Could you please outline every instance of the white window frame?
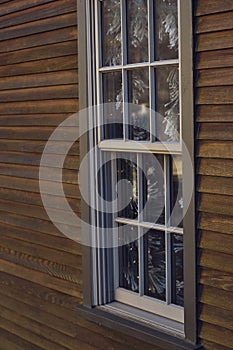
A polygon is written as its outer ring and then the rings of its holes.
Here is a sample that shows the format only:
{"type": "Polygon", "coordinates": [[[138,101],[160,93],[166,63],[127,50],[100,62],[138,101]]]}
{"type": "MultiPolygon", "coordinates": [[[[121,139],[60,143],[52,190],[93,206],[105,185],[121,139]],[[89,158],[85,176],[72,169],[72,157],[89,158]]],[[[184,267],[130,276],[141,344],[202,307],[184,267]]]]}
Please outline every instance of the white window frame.
{"type": "MultiPolygon", "coordinates": [[[[175,62],[173,60],[168,63],[170,64],[179,63],[180,71],[180,96],[184,97],[180,99],[180,116],[188,115],[189,122],[193,112],[192,79],[192,41],[189,39],[192,38],[191,17],[191,0],[186,1],[178,0],[179,16],[179,60],[175,62]]],[[[98,144],[101,150],[106,151],[131,150],[133,149],[138,152],[145,151],[145,147],[147,147],[149,151],[165,154],[171,152],[175,154],[180,154],[181,150],[181,145],[168,144],[164,145],[160,143],[144,142],[141,148],[139,142],[130,141],[124,142],[113,140],[101,140],[101,135],[99,132],[98,139],[98,144]]],[[[181,124],[180,130],[186,130],[183,137],[190,141],[189,150],[192,157],[194,153],[192,141],[193,141],[193,121],[190,122],[190,128],[187,129],[188,124],[185,118],[180,118],[181,124]]],[[[93,4],[92,1],[87,2],[87,26],[90,30],[88,34],[89,43],[88,48],[96,30],[91,22],[90,12],[93,11],[93,4]]],[[[96,255],[96,251],[93,249],[92,256],[92,275],[93,277],[92,284],[95,285],[96,279],[96,267],[95,263],[96,255]]],[[[190,210],[186,215],[187,219],[183,221],[187,221],[192,219],[187,227],[194,229],[194,217],[193,210],[190,210]]],[[[89,99],[88,105],[92,105],[93,103],[99,101],[93,98],[96,92],[92,85],[89,89],[89,99]]],[[[89,65],[89,71],[88,69],[89,78],[95,76],[96,78],[96,68],[92,61],[89,65]]],[[[142,66],[150,66],[152,67],[159,66],[164,63],[156,62],[146,64],[139,64],[131,65],[131,68],[142,66]]],[[[92,305],[99,305],[97,294],[101,292],[100,288],[99,291],[94,290],[92,296],[92,305]]],[[[112,70],[112,67],[106,68],[100,68],[99,63],[97,58],[97,71],[102,72],[105,70],[112,70]]],[[[189,171],[184,166],[183,173],[184,178],[189,175],[189,171]]],[[[193,284],[189,289],[190,290],[185,294],[194,296],[195,292],[190,289],[193,288],[193,284]]],[[[90,51],[86,58],[90,59],[92,56],[90,51]]],[[[189,248],[185,254],[187,255],[191,252],[189,248]]],[[[192,209],[194,206],[194,197],[192,203],[192,209]]],[[[182,316],[179,320],[185,321],[182,316]]],[[[186,185],[184,180],[184,192],[186,185]]],[[[192,251],[192,259],[195,255],[192,251]]],[[[192,239],[192,244],[194,243],[195,239],[192,239]]],[[[193,272],[193,276],[195,276],[194,269],[193,272]]],[[[186,232],[186,224],[184,230],[186,232]]],[[[185,332],[186,336],[189,332],[185,332]]],[[[98,95],[98,88],[97,90],[97,97],[98,95]]],[[[96,123],[92,121],[93,125],[96,123]]]]}

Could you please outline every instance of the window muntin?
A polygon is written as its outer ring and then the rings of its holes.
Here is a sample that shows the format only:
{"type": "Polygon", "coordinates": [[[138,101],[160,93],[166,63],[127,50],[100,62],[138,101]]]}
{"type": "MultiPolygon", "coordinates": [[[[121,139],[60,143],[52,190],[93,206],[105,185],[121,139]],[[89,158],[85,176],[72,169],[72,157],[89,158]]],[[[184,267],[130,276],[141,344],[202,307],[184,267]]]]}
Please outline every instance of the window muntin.
{"type": "MultiPolygon", "coordinates": [[[[146,141],[153,143],[152,148],[156,150],[161,142],[169,143],[174,150],[181,150],[180,140],[179,75],[178,38],[177,14],[178,10],[177,0],[143,1],[121,0],[115,1],[104,0],[96,2],[97,19],[96,23],[97,69],[98,103],[116,102],[116,117],[118,121],[123,123],[123,137],[114,137],[113,133],[111,138],[108,131],[101,132],[99,142],[101,148],[109,148],[109,143],[103,140],[115,138],[125,140],[146,141]],[[105,73],[117,71],[117,76],[122,75],[118,79],[118,85],[115,89],[115,101],[109,97],[106,90],[105,73]],[[119,111],[122,102],[135,104],[150,108],[143,116],[138,117],[131,111],[121,108],[121,118],[119,118],[119,111]],[[134,123],[142,126],[133,128],[134,123]],[[158,90],[163,92],[158,94],[158,90]]],[[[100,113],[99,117],[104,123],[108,115],[100,113]]],[[[132,146],[128,142],[129,150],[132,146]]]]}

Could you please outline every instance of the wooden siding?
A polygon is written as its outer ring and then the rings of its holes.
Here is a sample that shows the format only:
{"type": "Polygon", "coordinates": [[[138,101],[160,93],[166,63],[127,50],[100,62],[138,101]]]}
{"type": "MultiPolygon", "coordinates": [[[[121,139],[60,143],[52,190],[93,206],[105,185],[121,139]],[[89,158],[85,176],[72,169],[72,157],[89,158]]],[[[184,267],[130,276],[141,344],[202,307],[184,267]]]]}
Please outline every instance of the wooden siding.
{"type": "Polygon", "coordinates": [[[196,37],[197,41],[196,50],[196,85],[197,89],[196,104],[196,115],[198,126],[198,145],[197,149],[198,175],[199,243],[200,287],[200,336],[206,350],[226,350],[233,349],[233,218],[233,116],[232,112],[233,108],[233,29],[233,1],[198,0],[196,12],[196,37]]]}
{"type": "MultiPolygon", "coordinates": [[[[76,309],[77,305],[82,302],[82,258],[80,245],[62,235],[50,221],[44,209],[40,195],[38,178],[41,155],[47,140],[55,128],[67,117],[78,110],[78,90],[77,15],[76,0],[15,0],[9,1],[0,0],[0,181],[0,350],[81,350],[117,350],[126,348],[130,350],[154,350],[159,348],[116,332],[81,318],[76,309]]],[[[77,141],[73,146],[65,160],[63,174],[63,186],[70,206],[80,216],[80,194],[77,177],[77,172],[79,165],[79,145],[77,141]]],[[[49,190],[47,200],[53,195],[58,178],[57,161],[67,143],[58,141],[53,144],[55,152],[49,161],[51,180],[47,182],[49,190]]],[[[63,214],[64,208],[59,195],[53,199],[53,210],[63,214]]],[[[80,227],[73,227],[75,233],[80,227]]]]}

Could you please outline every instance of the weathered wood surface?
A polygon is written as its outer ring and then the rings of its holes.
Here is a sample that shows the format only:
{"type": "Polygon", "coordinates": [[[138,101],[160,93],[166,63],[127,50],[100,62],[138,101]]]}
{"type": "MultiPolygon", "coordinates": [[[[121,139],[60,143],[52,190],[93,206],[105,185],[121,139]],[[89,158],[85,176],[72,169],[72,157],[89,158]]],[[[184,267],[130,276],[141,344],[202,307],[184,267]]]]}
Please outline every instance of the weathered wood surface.
{"type": "Polygon", "coordinates": [[[233,349],[233,255],[233,111],[233,81],[232,77],[233,67],[233,1],[226,1],[198,0],[196,14],[196,37],[197,41],[196,74],[196,118],[198,125],[197,170],[198,176],[199,244],[200,251],[199,262],[201,268],[200,277],[201,288],[200,301],[200,336],[206,350],[226,350],[233,349]]]}

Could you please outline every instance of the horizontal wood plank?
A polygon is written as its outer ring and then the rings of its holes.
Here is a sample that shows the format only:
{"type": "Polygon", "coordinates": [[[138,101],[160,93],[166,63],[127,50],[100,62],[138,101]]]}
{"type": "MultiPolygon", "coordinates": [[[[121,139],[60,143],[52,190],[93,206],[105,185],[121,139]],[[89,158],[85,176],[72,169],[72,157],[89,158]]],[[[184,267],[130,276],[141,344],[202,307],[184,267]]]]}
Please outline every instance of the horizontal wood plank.
{"type": "Polygon", "coordinates": [[[224,195],[210,194],[203,193],[200,198],[199,209],[199,211],[204,212],[221,214],[226,215],[233,216],[233,210],[232,212],[233,204],[233,196],[224,195]]]}
{"type": "Polygon", "coordinates": [[[197,67],[198,69],[217,68],[221,68],[232,67],[233,53],[233,49],[225,49],[227,50],[222,49],[224,50],[217,50],[204,52],[200,52],[198,55],[197,60],[197,67]]]}
{"type": "Polygon", "coordinates": [[[220,2],[217,0],[199,0],[197,4],[197,8],[196,13],[197,16],[202,15],[227,11],[229,11],[233,10],[233,5],[231,0],[224,0],[224,2],[220,2]]]}
{"type": "MultiPolygon", "coordinates": [[[[200,87],[217,86],[221,86],[232,85],[233,79],[233,68],[218,68],[220,69],[215,68],[217,69],[213,69],[199,70],[198,75],[197,86],[200,87]]],[[[232,60],[232,64],[233,66],[233,62],[232,60]]]]}
{"type": "Polygon", "coordinates": [[[205,249],[202,249],[200,259],[200,266],[202,266],[220,271],[224,272],[233,273],[233,255],[231,254],[222,253],[205,249]]]}
{"type": "Polygon", "coordinates": [[[0,126],[13,126],[11,127],[18,126],[36,126],[40,125],[42,130],[42,127],[49,126],[57,126],[70,116],[69,114],[54,114],[50,113],[52,114],[38,114],[32,115],[28,114],[24,115],[20,115],[20,117],[17,115],[7,115],[9,116],[0,115],[0,126]]]}
{"type": "MultiPolygon", "coordinates": [[[[5,102],[10,101],[11,95],[15,95],[17,101],[17,96],[21,94],[25,91],[25,94],[33,90],[25,89],[28,88],[39,87],[43,87],[43,89],[34,91],[34,94],[40,94],[40,98],[46,99],[46,87],[51,89],[52,86],[72,84],[78,84],[78,78],[77,71],[73,70],[68,71],[50,72],[38,74],[34,74],[19,76],[6,77],[0,78],[0,90],[2,101],[0,102],[4,102],[4,96],[5,98],[5,102]],[[42,92],[44,88],[44,97],[42,92]],[[23,89],[21,91],[16,89],[23,89]]],[[[67,98],[73,98],[72,92],[67,98]]],[[[76,92],[76,97],[78,97],[78,92],[76,92]]],[[[62,91],[62,87],[58,86],[60,87],[62,91]]],[[[66,96],[63,97],[66,98],[66,96]]]]}
{"type": "MultiPolygon", "coordinates": [[[[198,156],[198,157],[209,158],[218,158],[233,159],[233,142],[228,141],[221,142],[223,141],[199,141],[198,156]]],[[[205,125],[206,130],[209,126],[205,124],[205,125]]],[[[219,128],[215,128],[219,131],[219,129],[221,130],[221,127],[219,128]]]]}
{"type": "Polygon", "coordinates": [[[198,98],[197,103],[201,105],[202,104],[208,105],[208,104],[212,105],[233,104],[233,86],[220,86],[216,87],[203,87],[198,89],[198,98]]]}
{"type": "Polygon", "coordinates": [[[218,344],[202,339],[202,343],[205,349],[206,350],[230,350],[230,348],[228,347],[226,347],[222,345],[218,344]]]}
{"type": "Polygon", "coordinates": [[[207,15],[198,17],[197,22],[196,33],[202,33],[218,31],[232,29],[233,27],[233,11],[228,11],[230,12],[225,12],[214,14],[207,15]]]}
{"type": "Polygon", "coordinates": [[[67,41],[50,44],[46,45],[45,43],[40,43],[40,46],[31,48],[21,49],[15,50],[13,56],[11,52],[5,53],[0,53],[1,66],[34,61],[44,60],[56,57],[64,57],[77,54],[77,41],[71,39],[67,36],[67,41]]]}
{"type": "MultiPolygon", "coordinates": [[[[56,16],[74,11],[77,6],[77,2],[74,0],[59,0],[48,3],[50,2],[40,5],[36,5],[38,6],[27,9],[24,9],[20,14],[17,12],[10,13],[1,18],[0,28],[4,28],[17,25],[17,24],[21,24],[38,20],[45,18],[56,16]]],[[[1,11],[1,6],[0,9],[1,11]]]]}
{"type": "Polygon", "coordinates": [[[222,105],[203,105],[197,106],[198,120],[196,121],[201,122],[221,122],[219,123],[226,122],[233,122],[233,115],[232,113],[233,105],[224,105],[220,104],[222,105]]]}
{"type": "Polygon", "coordinates": [[[199,228],[204,230],[216,232],[221,232],[227,234],[233,234],[233,219],[232,215],[230,216],[220,214],[216,214],[204,212],[200,212],[202,213],[199,213],[199,228]]]}
{"type": "Polygon", "coordinates": [[[228,254],[233,254],[233,235],[228,235],[221,233],[217,233],[209,231],[202,230],[201,234],[200,245],[199,243],[200,248],[206,249],[218,252],[220,252],[228,254]]]}
{"type": "Polygon", "coordinates": [[[46,100],[63,99],[76,98],[78,95],[78,87],[76,84],[70,85],[51,86],[32,88],[14,90],[10,90],[0,91],[0,102],[4,102],[29,101],[46,100]]]}
{"type": "Polygon", "coordinates": [[[41,350],[41,347],[39,347],[28,342],[19,337],[18,337],[10,332],[8,332],[1,328],[1,323],[0,325],[0,341],[2,348],[2,349],[7,350],[13,350],[11,349],[18,350],[26,349],[35,350],[41,350]]]}
{"type": "Polygon", "coordinates": [[[220,159],[202,158],[200,161],[198,172],[201,175],[207,175],[224,177],[228,177],[232,178],[233,176],[233,167],[232,160],[230,159],[220,159]]]}
{"type": "Polygon", "coordinates": [[[222,271],[217,270],[210,268],[202,267],[200,272],[201,272],[200,282],[205,285],[224,290],[232,293],[233,291],[233,274],[222,271]]]}
{"type": "Polygon", "coordinates": [[[26,0],[17,0],[17,2],[13,1],[10,1],[8,5],[7,3],[7,6],[4,5],[0,7],[0,16],[2,16],[6,15],[10,13],[21,11],[26,9],[29,8],[52,2],[55,0],[34,0],[31,2],[30,3],[26,0]]]}
{"type": "Polygon", "coordinates": [[[213,32],[209,33],[199,34],[198,38],[197,49],[198,52],[207,51],[209,51],[228,48],[232,49],[232,40],[233,30],[224,30],[226,31],[213,32]]]}
{"type": "Polygon", "coordinates": [[[38,101],[18,102],[4,102],[0,104],[0,114],[6,115],[7,114],[18,114],[16,115],[25,114],[31,114],[46,113],[44,114],[51,113],[77,113],[79,104],[76,97],[76,99],[66,99],[38,101]]]}
{"type": "Polygon", "coordinates": [[[6,224],[0,222],[0,227],[2,235],[10,238],[14,238],[21,241],[35,245],[53,249],[53,250],[62,251],[68,253],[74,254],[80,257],[82,252],[81,245],[66,237],[62,236],[49,235],[45,233],[37,231],[33,231],[33,229],[27,229],[6,224]]]}
{"type": "Polygon", "coordinates": [[[205,193],[222,194],[233,196],[233,182],[231,178],[227,178],[211,176],[201,176],[200,179],[198,188],[199,192],[205,193]]]}
{"type": "MultiPolygon", "coordinates": [[[[202,140],[219,140],[232,141],[233,139],[233,123],[201,123],[200,126],[198,138],[202,140]]],[[[228,147],[231,147],[232,145],[233,144],[229,143],[228,147]]]]}
{"type": "Polygon", "coordinates": [[[37,34],[30,35],[23,37],[19,40],[19,38],[12,39],[10,40],[6,40],[1,43],[0,49],[0,53],[4,53],[31,48],[36,47],[41,45],[45,45],[64,42],[68,41],[77,40],[77,28],[75,27],[66,27],[68,28],[56,29],[58,30],[53,30],[53,35],[50,35],[50,32],[46,32],[37,34]]]}
{"type": "Polygon", "coordinates": [[[216,325],[224,328],[229,330],[233,330],[233,315],[232,311],[227,310],[216,307],[211,305],[203,304],[202,306],[202,310],[200,318],[202,321],[216,325]]]}
{"type": "MultiPolygon", "coordinates": [[[[43,193],[39,186],[39,181],[37,180],[31,179],[27,179],[27,186],[25,186],[25,180],[24,178],[5,176],[0,175],[0,187],[1,187],[3,191],[4,189],[11,190],[17,190],[23,192],[21,191],[32,193],[34,192],[40,194],[38,193],[43,193]]],[[[76,199],[80,199],[81,198],[79,186],[77,185],[65,184],[64,182],[63,186],[66,197],[72,202],[72,198],[76,199]]],[[[45,192],[48,195],[55,195],[56,191],[57,185],[55,182],[49,181],[48,182],[44,181],[45,188],[49,190],[45,192]]]]}
{"type": "Polygon", "coordinates": [[[202,288],[201,297],[200,301],[204,304],[215,306],[226,310],[233,311],[233,296],[232,292],[227,291],[209,286],[203,285],[202,288]]]}
{"type": "Polygon", "coordinates": [[[25,267],[17,265],[17,264],[0,259],[0,271],[8,273],[14,275],[12,276],[20,277],[27,280],[37,283],[41,285],[73,296],[78,298],[82,298],[82,293],[78,290],[77,285],[61,279],[56,278],[47,274],[40,272],[35,273],[35,271],[25,267]]]}
{"type": "Polygon", "coordinates": [[[24,23],[26,24],[17,25],[6,28],[0,29],[0,42],[6,41],[10,41],[12,39],[18,38],[18,42],[21,41],[20,38],[35,34],[37,35],[40,33],[56,30],[63,28],[75,26],[77,22],[77,14],[74,12],[66,14],[59,15],[60,16],[43,19],[34,22],[24,23]]]}
{"type": "Polygon", "coordinates": [[[201,327],[201,331],[200,334],[201,338],[208,340],[214,343],[215,343],[228,347],[232,348],[233,338],[233,331],[227,329],[223,327],[221,327],[204,322],[203,322],[201,327]]]}
{"type": "MultiPolygon", "coordinates": [[[[21,76],[22,84],[24,81],[23,79],[25,75],[39,73],[49,73],[55,71],[63,71],[64,79],[68,69],[69,70],[73,70],[74,77],[76,78],[76,81],[78,81],[78,75],[77,70],[78,64],[76,55],[71,55],[67,56],[55,58],[52,58],[35,61],[31,61],[23,63],[13,64],[0,66],[0,77],[6,77],[21,76]]],[[[31,80],[34,78],[31,76],[31,80]]],[[[8,82],[5,80],[6,84],[8,82]]],[[[49,80],[49,74],[48,77],[49,80]]],[[[40,78],[40,76],[37,77],[40,78]]],[[[27,85],[30,86],[32,85],[27,85]]]]}

